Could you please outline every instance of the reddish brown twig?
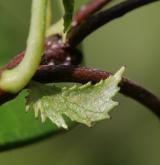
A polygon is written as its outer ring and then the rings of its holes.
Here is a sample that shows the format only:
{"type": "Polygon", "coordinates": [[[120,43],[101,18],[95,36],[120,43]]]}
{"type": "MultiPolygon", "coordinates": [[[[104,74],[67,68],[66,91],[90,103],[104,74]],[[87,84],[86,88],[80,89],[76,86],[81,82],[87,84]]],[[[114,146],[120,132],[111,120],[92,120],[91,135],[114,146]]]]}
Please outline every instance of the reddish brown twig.
{"type": "MultiPolygon", "coordinates": [[[[53,64],[57,65],[60,64],[71,65],[69,64],[76,65],[77,65],[81,63],[82,59],[82,54],[78,50],[73,48],[73,49],[68,45],[64,43],[63,43],[61,39],[62,39],[60,35],[53,35],[47,38],[46,37],[45,45],[44,54],[41,61],[41,65],[53,64]]],[[[3,69],[11,69],[18,65],[22,60],[24,56],[25,50],[17,55],[12,59],[11,59],[9,63],[4,66],[3,69]]]]}
{"type": "MultiPolygon", "coordinates": [[[[44,65],[40,66],[35,75],[32,79],[42,83],[61,82],[71,82],[82,83],[82,84],[86,83],[90,81],[94,84],[98,82],[103,79],[105,79],[113,74],[105,71],[101,71],[96,69],[84,68],[70,66],[58,65],[60,66],[50,65],[44,65]]],[[[120,92],[125,95],[136,100],[151,110],[159,117],[160,117],[160,99],[143,87],[125,78],[124,77],[119,85],[121,88],[120,92]]],[[[5,93],[1,91],[0,92],[0,105],[11,99],[12,99],[17,95],[13,95],[5,93]]]]}
{"type": "MultiPolygon", "coordinates": [[[[84,84],[90,81],[94,84],[98,82],[102,79],[105,79],[111,75],[112,75],[112,73],[95,69],[75,67],[69,66],[40,66],[40,67],[35,75],[33,79],[40,82],[44,83],[55,82],[76,82],[84,84]]],[[[160,99],[143,87],[137,84],[132,81],[125,78],[124,77],[119,85],[121,88],[120,92],[125,95],[133,99],[134,99],[150,109],[159,117],[160,117],[160,99]]]]}
{"type": "MultiPolygon", "coordinates": [[[[61,36],[57,35],[52,35],[54,36],[51,36],[47,38],[46,39],[44,47],[45,47],[44,50],[44,54],[41,61],[41,64],[47,64],[52,62],[53,63],[60,64],[64,63],[67,57],[67,52],[64,50],[67,49],[67,46],[62,43],[61,42],[61,36]],[[54,62],[53,60],[54,58],[54,62]]],[[[5,69],[11,69],[18,65],[22,60],[24,56],[25,51],[24,51],[20,53],[11,60],[4,68],[5,69]]]]}
{"type": "Polygon", "coordinates": [[[87,4],[82,6],[81,8],[74,17],[72,23],[72,28],[76,28],[78,26],[83,22],[90,16],[98,11],[112,0],[92,0],[87,4]]]}
{"type": "Polygon", "coordinates": [[[76,28],[72,28],[69,35],[68,36],[68,41],[72,47],[77,45],[82,42],[82,40],[86,38],[90,34],[105,24],[106,24],[115,19],[120,17],[133,10],[140,7],[154,2],[158,1],[160,0],[126,0],[108,9],[90,17],[87,19],[86,19],[84,23],[76,28]]]}
{"type": "MultiPolygon", "coordinates": [[[[69,82],[88,83],[86,82],[90,81],[93,83],[95,83],[110,76],[111,74],[110,72],[106,72],[98,70],[86,68],[76,68],[72,66],[68,66],[60,65],[59,66],[55,65],[41,65],[34,77],[33,79],[37,81],[45,83],[52,82],[69,82]]],[[[144,88],[136,84],[131,81],[124,78],[120,84],[121,88],[121,93],[122,93],[138,101],[149,108],[156,114],[160,117],[160,100],[150,92],[148,91],[144,88]]],[[[0,105],[16,97],[18,95],[13,95],[9,93],[3,92],[5,91],[0,91],[0,105]]],[[[15,67],[16,62],[21,60],[22,59],[22,55],[20,54],[6,66],[9,66],[9,68],[15,67]],[[17,58],[20,57],[20,59],[17,58]]],[[[3,69],[1,69],[0,72],[3,72],[3,69]]]]}

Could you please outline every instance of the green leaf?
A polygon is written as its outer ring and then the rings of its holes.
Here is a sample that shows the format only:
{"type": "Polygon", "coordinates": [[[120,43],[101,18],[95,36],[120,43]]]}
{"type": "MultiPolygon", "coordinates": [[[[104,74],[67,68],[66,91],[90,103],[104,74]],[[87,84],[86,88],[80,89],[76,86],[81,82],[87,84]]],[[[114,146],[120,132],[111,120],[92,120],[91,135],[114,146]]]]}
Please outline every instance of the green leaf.
{"type": "Polygon", "coordinates": [[[74,10],[75,0],[63,0],[64,10],[65,8],[64,22],[64,31],[65,33],[68,29],[69,30],[72,20],[74,10]]]}
{"type": "MultiPolygon", "coordinates": [[[[48,120],[43,124],[42,124],[40,120],[35,120],[35,118],[32,112],[28,113],[25,113],[24,110],[25,101],[24,96],[28,95],[27,94],[26,92],[22,92],[16,99],[0,107],[0,151],[2,151],[21,146],[32,143],[44,138],[48,137],[50,135],[54,135],[63,131],[65,130],[60,128],[59,128],[54,125],[48,120]]],[[[68,124],[71,128],[72,127],[76,124],[68,120],[68,124]]]]}
{"type": "Polygon", "coordinates": [[[64,116],[66,116],[72,120],[81,123],[85,124],[90,127],[93,122],[109,118],[108,112],[115,107],[118,103],[112,100],[112,98],[119,90],[118,83],[120,82],[122,74],[124,70],[123,66],[115,75],[110,77],[107,79],[101,81],[95,85],[91,85],[90,82],[84,85],[80,86],[76,85],[70,88],[62,88],[54,86],[45,85],[35,82],[32,83],[29,88],[29,95],[27,99],[26,111],[33,110],[35,111],[35,116],[38,117],[39,113],[43,122],[48,118],[55,124],[59,127],[63,127],[63,128],[67,129],[68,127],[65,121],[64,116]]]}

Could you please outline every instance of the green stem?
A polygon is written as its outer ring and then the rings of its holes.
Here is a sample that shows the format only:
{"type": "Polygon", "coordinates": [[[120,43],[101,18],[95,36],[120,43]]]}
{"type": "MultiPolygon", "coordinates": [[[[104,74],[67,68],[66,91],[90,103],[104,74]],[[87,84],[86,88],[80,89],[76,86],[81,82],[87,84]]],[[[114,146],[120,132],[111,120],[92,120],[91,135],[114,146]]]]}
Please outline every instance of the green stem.
{"type": "Polygon", "coordinates": [[[27,43],[27,47],[26,52],[24,58],[20,64],[16,67],[10,70],[6,70],[1,74],[0,81],[0,89],[6,92],[12,93],[16,93],[18,92],[26,86],[36,72],[38,66],[39,66],[42,55],[44,44],[45,35],[46,19],[46,14],[47,0],[33,0],[32,3],[32,11],[31,22],[28,40],[27,43]]]}
{"type": "Polygon", "coordinates": [[[52,20],[52,4],[51,0],[48,0],[47,5],[47,10],[46,14],[47,12],[46,17],[46,30],[51,26],[52,20]]]}

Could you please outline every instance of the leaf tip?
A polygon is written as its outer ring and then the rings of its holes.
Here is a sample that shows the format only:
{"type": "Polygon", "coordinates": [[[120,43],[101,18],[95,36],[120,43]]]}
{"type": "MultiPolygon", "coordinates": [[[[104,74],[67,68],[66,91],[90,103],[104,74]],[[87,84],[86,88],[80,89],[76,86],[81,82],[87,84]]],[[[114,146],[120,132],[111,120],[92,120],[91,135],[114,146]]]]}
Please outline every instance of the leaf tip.
{"type": "Polygon", "coordinates": [[[124,72],[126,67],[124,66],[122,66],[114,75],[114,77],[116,77],[120,79],[121,79],[122,75],[124,72]]]}

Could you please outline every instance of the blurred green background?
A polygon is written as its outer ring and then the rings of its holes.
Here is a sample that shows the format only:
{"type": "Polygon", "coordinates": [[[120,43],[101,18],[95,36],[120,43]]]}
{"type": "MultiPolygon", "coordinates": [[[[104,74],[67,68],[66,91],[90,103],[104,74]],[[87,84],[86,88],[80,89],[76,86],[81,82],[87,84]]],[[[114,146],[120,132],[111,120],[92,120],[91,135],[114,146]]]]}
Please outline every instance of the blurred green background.
{"type": "MultiPolygon", "coordinates": [[[[121,95],[115,98],[120,102],[120,106],[116,108],[112,113],[112,119],[108,121],[103,121],[97,124],[91,129],[81,125],[65,134],[56,136],[26,147],[15,150],[0,153],[0,164],[11,165],[32,165],[36,164],[43,165],[48,165],[52,164],[57,165],[113,165],[160,165],[160,124],[158,118],[144,107],[138,103],[121,95]]],[[[114,72],[123,65],[127,65],[125,75],[143,85],[158,95],[160,95],[160,77],[159,73],[160,57],[160,24],[159,20],[160,12],[160,1],[159,2],[143,7],[132,12],[120,19],[116,20],[100,29],[84,41],[84,51],[87,66],[98,68],[114,72]]],[[[24,49],[27,37],[30,12],[30,0],[25,1],[17,0],[6,0],[0,2],[0,65],[3,66],[9,59],[20,51],[24,49]]],[[[14,106],[10,103],[6,105],[8,110],[14,111],[18,110],[23,111],[23,101],[20,105],[20,100],[16,100],[14,106]]],[[[53,8],[57,11],[58,7],[56,4],[60,0],[53,0],[55,4],[53,8]]],[[[77,1],[77,7],[87,0],[77,1]]],[[[0,110],[2,112],[6,107],[0,109],[0,110]]],[[[55,11],[55,16],[57,19],[57,14],[55,11]]],[[[1,127],[4,126],[0,123],[1,127]]]]}

